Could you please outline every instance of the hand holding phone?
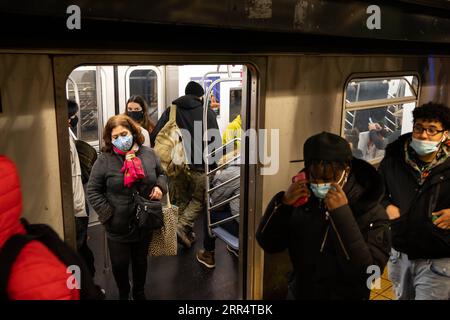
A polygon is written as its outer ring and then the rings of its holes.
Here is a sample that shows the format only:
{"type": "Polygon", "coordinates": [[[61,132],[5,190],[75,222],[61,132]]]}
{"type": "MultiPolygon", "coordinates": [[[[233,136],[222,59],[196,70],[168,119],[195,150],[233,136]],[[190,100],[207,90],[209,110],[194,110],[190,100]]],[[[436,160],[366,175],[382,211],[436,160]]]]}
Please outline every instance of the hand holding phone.
{"type": "Polygon", "coordinates": [[[309,190],[306,185],[308,181],[307,180],[305,172],[301,172],[292,178],[292,184],[288,191],[286,196],[288,204],[289,204],[295,207],[299,207],[307,202],[309,197],[309,190]]]}

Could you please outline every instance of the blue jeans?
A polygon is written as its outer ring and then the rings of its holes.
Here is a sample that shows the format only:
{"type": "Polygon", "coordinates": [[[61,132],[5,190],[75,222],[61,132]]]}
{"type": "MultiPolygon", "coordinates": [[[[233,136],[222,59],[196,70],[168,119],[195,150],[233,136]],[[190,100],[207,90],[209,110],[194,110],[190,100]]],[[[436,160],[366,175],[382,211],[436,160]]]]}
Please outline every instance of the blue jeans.
{"type": "Polygon", "coordinates": [[[388,264],[388,276],[393,284],[393,289],[398,300],[450,300],[450,258],[432,259],[421,259],[409,260],[406,254],[399,252],[392,248],[388,264]]]}

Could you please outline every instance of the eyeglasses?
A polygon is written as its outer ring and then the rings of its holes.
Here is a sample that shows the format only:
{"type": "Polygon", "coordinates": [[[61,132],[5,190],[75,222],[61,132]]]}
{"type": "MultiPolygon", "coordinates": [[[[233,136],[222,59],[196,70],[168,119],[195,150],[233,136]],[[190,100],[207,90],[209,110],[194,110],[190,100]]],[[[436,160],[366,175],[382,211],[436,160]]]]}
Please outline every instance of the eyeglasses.
{"type": "Polygon", "coordinates": [[[439,130],[434,127],[431,127],[425,128],[420,125],[414,125],[413,128],[413,132],[418,134],[422,134],[425,130],[428,136],[433,136],[438,135],[436,134],[446,131],[444,130],[439,130]]]}

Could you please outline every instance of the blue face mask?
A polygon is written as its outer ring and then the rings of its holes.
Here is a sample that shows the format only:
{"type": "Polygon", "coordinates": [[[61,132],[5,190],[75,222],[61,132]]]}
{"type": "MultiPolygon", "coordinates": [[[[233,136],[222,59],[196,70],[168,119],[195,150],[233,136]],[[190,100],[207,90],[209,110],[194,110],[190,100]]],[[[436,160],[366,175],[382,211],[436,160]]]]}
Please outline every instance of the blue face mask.
{"type": "Polygon", "coordinates": [[[133,137],[132,135],[128,135],[126,136],[120,136],[112,142],[115,147],[120,150],[124,152],[126,152],[130,150],[133,144],[133,137]]]}
{"type": "Polygon", "coordinates": [[[312,183],[311,182],[310,187],[315,196],[320,199],[324,199],[329,190],[332,188],[331,183],[314,184],[312,183]]]}
{"type": "Polygon", "coordinates": [[[412,137],[412,141],[410,145],[420,157],[437,151],[441,142],[442,141],[436,141],[420,140],[412,137]]]}
{"type": "MultiPolygon", "coordinates": [[[[335,188],[331,186],[331,183],[322,183],[318,184],[310,183],[310,186],[311,190],[316,197],[320,199],[324,199],[329,190],[332,188],[334,189],[335,188]]],[[[346,181],[345,174],[346,172],[344,171],[341,176],[337,184],[341,185],[342,179],[343,181],[342,186],[345,185],[346,181]]]]}

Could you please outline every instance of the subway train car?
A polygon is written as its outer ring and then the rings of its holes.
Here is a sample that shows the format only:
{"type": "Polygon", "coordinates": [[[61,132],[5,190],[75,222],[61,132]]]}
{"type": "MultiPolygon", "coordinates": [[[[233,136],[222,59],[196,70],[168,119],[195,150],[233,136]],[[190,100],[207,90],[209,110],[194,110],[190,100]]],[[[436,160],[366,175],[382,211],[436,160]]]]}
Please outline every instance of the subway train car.
{"type": "MultiPolygon", "coordinates": [[[[31,1],[0,3],[0,152],[14,160],[20,173],[23,196],[23,216],[32,222],[50,224],[69,245],[75,246],[75,229],[67,121],[67,97],[76,100],[80,106],[76,135],[101,152],[104,125],[111,116],[124,112],[127,99],[136,94],[143,96],[149,105],[149,117],[156,122],[173,100],[184,93],[184,87],[191,79],[204,85],[209,106],[215,111],[221,134],[237,115],[241,114],[243,127],[248,133],[242,137],[241,153],[247,161],[241,162],[240,181],[240,220],[237,258],[227,252],[227,241],[218,236],[215,270],[207,270],[195,260],[195,251],[201,248],[202,221],[198,221],[195,230],[200,239],[191,250],[179,248],[177,257],[149,257],[147,292],[148,299],[285,299],[291,266],[287,253],[265,254],[255,239],[256,230],[266,207],[273,195],[289,186],[292,177],[303,168],[303,144],[309,136],[324,131],[339,134],[350,142],[355,155],[377,167],[385,151],[369,141],[369,125],[379,125],[386,129],[385,141],[412,130],[412,109],[433,100],[450,106],[450,2],[441,0],[352,1],[316,0],[204,1],[168,1],[156,3],[145,1],[58,1],[44,0],[38,5],[31,1]]],[[[96,282],[106,289],[107,299],[118,299],[110,265],[103,228],[92,211],[89,227],[89,243],[96,260],[96,282]]],[[[380,291],[371,297],[381,299],[391,296],[380,291]]]]}

